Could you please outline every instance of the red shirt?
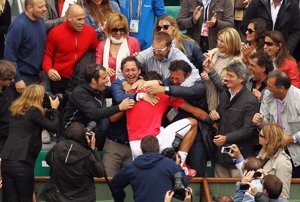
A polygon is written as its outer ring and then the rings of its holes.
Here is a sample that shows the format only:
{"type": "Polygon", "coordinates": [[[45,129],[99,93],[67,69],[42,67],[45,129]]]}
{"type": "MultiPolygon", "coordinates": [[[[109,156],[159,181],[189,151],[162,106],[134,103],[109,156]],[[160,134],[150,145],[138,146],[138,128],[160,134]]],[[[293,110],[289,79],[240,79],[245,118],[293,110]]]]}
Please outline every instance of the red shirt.
{"type": "Polygon", "coordinates": [[[94,51],[96,50],[98,44],[98,40],[97,35],[94,29],[88,25],[84,25],[82,31],[78,32],[72,28],[68,22],[64,22],[51,30],[47,38],[43,61],[43,68],[46,73],[51,69],[57,70],[61,77],[69,79],[73,72],[74,67],[80,58],[90,49],[94,51]]]}
{"type": "Polygon", "coordinates": [[[296,87],[300,88],[300,79],[299,75],[298,66],[296,62],[292,60],[288,59],[285,59],[283,63],[279,68],[280,70],[285,72],[290,77],[292,85],[296,86],[296,87]]]}
{"type": "Polygon", "coordinates": [[[63,6],[65,1],[63,0],[58,0],[58,13],[59,17],[61,17],[63,6]]]}
{"type": "Polygon", "coordinates": [[[165,94],[156,95],[160,98],[158,103],[154,106],[147,102],[143,100],[136,103],[133,108],[126,111],[127,125],[128,135],[129,141],[140,140],[147,135],[151,135],[155,136],[159,134],[162,121],[162,117],[167,110],[170,105],[176,108],[180,107],[185,102],[183,99],[177,98],[174,100],[171,99],[171,97],[165,94]]]}

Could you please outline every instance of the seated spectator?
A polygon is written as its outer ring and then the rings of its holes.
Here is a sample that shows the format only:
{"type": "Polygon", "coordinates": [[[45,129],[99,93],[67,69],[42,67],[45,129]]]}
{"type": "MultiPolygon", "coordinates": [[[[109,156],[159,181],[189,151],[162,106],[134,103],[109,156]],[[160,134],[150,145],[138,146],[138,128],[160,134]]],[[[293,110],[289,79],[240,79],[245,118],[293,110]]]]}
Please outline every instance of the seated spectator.
{"type": "MultiPolygon", "coordinates": [[[[283,132],[281,128],[278,124],[273,123],[269,123],[264,126],[260,132],[259,139],[259,143],[263,146],[257,158],[261,159],[264,165],[263,168],[266,174],[270,174],[275,175],[282,181],[283,185],[283,189],[280,195],[282,198],[288,200],[290,188],[292,171],[292,166],[290,160],[290,158],[285,152],[282,145],[283,138],[283,132]]],[[[240,167],[243,161],[243,158],[240,152],[238,147],[236,145],[232,145],[231,148],[233,152],[228,155],[236,159],[236,167],[240,167]]]]}
{"type": "Polygon", "coordinates": [[[107,39],[100,42],[97,48],[96,55],[96,63],[103,65],[107,69],[107,73],[109,74],[111,82],[116,79],[115,75],[120,69],[121,63],[124,58],[140,51],[140,45],[137,39],[128,35],[129,33],[128,23],[126,18],[123,14],[114,12],[107,19],[107,25],[106,23],[107,33],[107,39]]]}
{"type": "Polygon", "coordinates": [[[265,34],[264,45],[264,50],[271,58],[272,59],[274,68],[286,72],[290,78],[293,85],[299,88],[300,86],[300,80],[298,68],[297,63],[293,57],[290,54],[286,46],[286,43],[281,33],[277,31],[270,31],[265,34]]]}
{"type": "Polygon", "coordinates": [[[254,201],[254,197],[250,194],[245,191],[249,189],[248,187],[244,187],[250,185],[247,183],[250,183],[255,186],[260,191],[262,191],[262,187],[261,178],[263,174],[261,168],[262,170],[263,165],[261,160],[254,157],[249,157],[243,162],[242,169],[242,181],[237,183],[237,189],[234,198],[235,201],[247,202],[254,201]]]}
{"type": "Polygon", "coordinates": [[[205,58],[199,46],[196,41],[193,40],[193,39],[186,35],[182,34],[175,19],[172,16],[168,15],[164,15],[166,16],[162,16],[157,20],[156,25],[154,32],[164,32],[168,33],[171,37],[173,41],[173,45],[184,53],[187,57],[199,71],[201,73],[203,70],[202,64],[205,58]]]}
{"type": "Polygon", "coordinates": [[[226,67],[234,61],[241,61],[240,53],[241,47],[241,40],[239,35],[237,31],[233,28],[226,28],[219,31],[218,35],[218,39],[217,48],[213,49],[206,54],[205,53],[206,58],[203,65],[205,71],[201,74],[202,79],[206,80],[207,92],[207,97],[208,107],[209,111],[215,110],[219,104],[220,94],[222,90],[218,89],[214,81],[211,77],[215,74],[219,75],[223,80],[226,76],[226,67]]]}
{"type": "Polygon", "coordinates": [[[110,184],[113,196],[115,201],[124,201],[126,195],[124,191],[125,187],[130,184],[132,188],[134,197],[134,201],[141,202],[154,202],[163,201],[167,191],[173,189],[174,178],[175,174],[182,174],[182,179],[184,186],[187,186],[187,177],[182,173],[182,169],[171,159],[162,156],[159,153],[160,148],[158,139],[154,136],[148,135],[143,138],[140,145],[143,155],[138,156],[134,161],[124,166],[115,176],[112,180],[110,184]]]}
{"type": "Polygon", "coordinates": [[[283,184],[279,178],[274,175],[267,175],[262,178],[263,187],[263,191],[261,192],[258,191],[256,187],[251,184],[250,183],[250,188],[249,193],[253,195],[255,198],[255,202],[287,202],[287,200],[280,198],[280,195],[282,191],[283,185],[283,184]]]}
{"type": "Polygon", "coordinates": [[[265,32],[267,31],[265,21],[261,19],[253,19],[248,22],[248,25],[245,33],[246,37],[246,44],[243,45],[241,50],[243,58],[243,62],[246,64],[248,64],[250,55],[257,51],[263,51],[264,41],[265,32]]]}
{"type": "Polygon", "coordinates": [[[106,24],[107,19],[114,11],[119,12],[120,12],[120,10],[119,6],[115,1],[111,0],[83,0],[83,4],[82,5],[86,15],[85,22],[88,25],[94,28],[97,34],[99,41],[101,41],[105,39],[106,38],[105,34],[106,24]]]}
{"type": "Polygon", "coordinates": [[[96,194],[95,190],[94,177],[102,177],[106,175],[104,166],[103,165],[96,146],[96,140],[95,135],[92,131],[90,137],[86,133],[86,128],[81,124],[77,122],[73,122],[65,131],[65,139],[56,144],[47,154],[46,159],[47,164],[51,167],[51,175],[49,180],[44,187],[42,194],[43,199],[50,202],[59,201],[96,201],[96,194]]]}

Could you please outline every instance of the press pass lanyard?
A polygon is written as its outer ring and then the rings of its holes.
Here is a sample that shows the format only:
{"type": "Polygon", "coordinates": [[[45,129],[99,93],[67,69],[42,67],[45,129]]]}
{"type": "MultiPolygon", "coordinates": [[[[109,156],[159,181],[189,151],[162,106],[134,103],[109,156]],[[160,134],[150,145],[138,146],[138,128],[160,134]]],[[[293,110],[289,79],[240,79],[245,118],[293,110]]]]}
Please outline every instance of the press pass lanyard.
{"type": "MultiPolygon", "coordinates": [[[[136,16],[138,20],[140,18],[140,14],[141,0],[138,0],[138,6],[136,16]]],[[[130,18],[131,20],[133,18],[132,13],[132,9],[133,11],[132,6],[133,3],[131,2],[134,0],[130,0],[130,18]]]]}

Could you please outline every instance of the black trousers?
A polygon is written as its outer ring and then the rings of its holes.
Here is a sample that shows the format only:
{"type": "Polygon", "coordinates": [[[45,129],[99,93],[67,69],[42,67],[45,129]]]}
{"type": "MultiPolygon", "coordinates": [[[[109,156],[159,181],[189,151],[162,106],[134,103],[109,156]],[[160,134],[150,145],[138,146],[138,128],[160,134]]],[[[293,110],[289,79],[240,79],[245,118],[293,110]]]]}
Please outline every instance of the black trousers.
{"type": "Polygon", "coordinates": [[[2,159],[1,168],[2,178],[3,182],[2,201],[5,202],[32,202],[32,198],[34,189],[34,168],[25,162],[23,161],[14,161],[2,159]]]}

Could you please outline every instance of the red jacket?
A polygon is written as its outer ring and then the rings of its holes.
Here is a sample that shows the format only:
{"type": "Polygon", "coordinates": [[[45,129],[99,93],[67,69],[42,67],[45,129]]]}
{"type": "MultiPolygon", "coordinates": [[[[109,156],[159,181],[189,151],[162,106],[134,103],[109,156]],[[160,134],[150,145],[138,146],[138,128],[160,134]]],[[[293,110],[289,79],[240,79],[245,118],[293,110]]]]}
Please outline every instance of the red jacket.
{"type": "Polygon", "coordinates": [[[296,87],[300,88],[300,80],[298,68],[297,63],[294,61],[289,59],[285,59],[283,63],[279,68],[280,70],[285,72],[286,73],[287,73],[291,80],[292,85],[296,86],[296,87]]]}
{"type": "Polygon", "coordinates": [[[84,25],[82,31],[78,32],[70,26],[69,22],[64,22],[51,30],[47,38],[43,61],[43,68],[46,73],[51,69],[57,70],[61,77],[69,79],[72,74],[75,65],[78,61],[89,49],[96,50],[98,43],[97,35],[94,29],[88,25],[84,25]]]}

